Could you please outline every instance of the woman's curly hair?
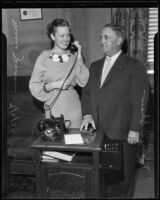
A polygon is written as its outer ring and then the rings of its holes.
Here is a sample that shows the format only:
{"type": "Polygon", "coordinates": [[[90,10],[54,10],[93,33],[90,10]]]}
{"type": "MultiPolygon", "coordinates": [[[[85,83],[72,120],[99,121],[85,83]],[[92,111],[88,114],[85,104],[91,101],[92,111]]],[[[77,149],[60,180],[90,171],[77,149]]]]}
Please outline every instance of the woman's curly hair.
{"type": "Polygon", "coordinates": [[[70,30],[70,26],[68,21],[61,18],[58,18],[54,20],[49,24],[47,26],[47,33],[48,37],[51,41],[51,48],[55,47],[54,46],[54,42],[51,37],[51,33],[52,34],[54,35],[56,32],[56,28],[59,26],[65,27],[65,26],[69,27],[70,30]]]}

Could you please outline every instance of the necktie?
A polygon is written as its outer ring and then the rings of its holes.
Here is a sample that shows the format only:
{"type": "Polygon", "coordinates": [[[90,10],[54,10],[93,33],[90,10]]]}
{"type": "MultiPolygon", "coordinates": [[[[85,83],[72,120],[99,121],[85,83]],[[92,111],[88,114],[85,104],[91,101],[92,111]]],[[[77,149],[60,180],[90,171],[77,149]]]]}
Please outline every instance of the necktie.
{"type": "Polygon", "coordinates": [[[103,69],[102,73],[101,82],[101,87],[103,83],[108,74],[111,67],[111,58],[110,57],[106,57],[106,58],[103,69]]]}

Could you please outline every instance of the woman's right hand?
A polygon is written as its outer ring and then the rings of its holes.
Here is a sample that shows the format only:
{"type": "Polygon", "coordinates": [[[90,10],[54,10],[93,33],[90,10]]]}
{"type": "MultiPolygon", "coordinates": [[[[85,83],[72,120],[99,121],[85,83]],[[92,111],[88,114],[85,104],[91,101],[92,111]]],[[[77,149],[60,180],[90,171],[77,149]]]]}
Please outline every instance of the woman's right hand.
{"type": "Polygon", "coordinates": [[[67,89],[68,87],[71,83],[71,81],[70,80],[66,80],[66,82],[64,83],[64,80],[64,79],[61,80],[53,82],[47,84],[47,89],[53,90],[56,89],[60,89],[62,86],[62,84],[63,86],[63,89],[67,89]],[[63,82],[64,84],[65,85],[63,85],[63,82]]]}

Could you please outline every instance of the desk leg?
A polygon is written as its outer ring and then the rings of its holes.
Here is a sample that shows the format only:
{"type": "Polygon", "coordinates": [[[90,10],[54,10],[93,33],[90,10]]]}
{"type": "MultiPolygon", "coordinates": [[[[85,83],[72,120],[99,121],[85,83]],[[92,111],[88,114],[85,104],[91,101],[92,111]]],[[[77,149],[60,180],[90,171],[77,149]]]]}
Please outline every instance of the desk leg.
{"type": "Polygon", "coordinates": [[[100,185],[99,187],[100,183],[100,176],[99,161],[99,152],[93,152],[93,156],[94,168],[95,173],[94,178],[94,197],[98,199],[100,198],[100,185]]]}
{"type": "Polygon", "coordinates": [[[41,166],[41,161],[40,156],[41,154],[39,150],[35,150],[34,158],[36,170],[36,190],[37,198],[41,198],[42,196],[42,184],[41,175],[41,171],[40,171],[41,169],[40,164],[41,166]]]}

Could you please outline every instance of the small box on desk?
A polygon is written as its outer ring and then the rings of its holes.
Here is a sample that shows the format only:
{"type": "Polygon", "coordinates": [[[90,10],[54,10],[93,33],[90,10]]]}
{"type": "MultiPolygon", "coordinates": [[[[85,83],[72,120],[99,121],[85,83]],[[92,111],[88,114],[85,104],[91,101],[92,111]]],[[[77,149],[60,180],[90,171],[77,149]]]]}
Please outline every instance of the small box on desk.
{"type": "Polygon", "coordinates": [[[122,161],[123,157],[122,150],[122,141],[120,140],[113,140],[106,137],[104,141],[102,150],[100,156],[100,165],[102,170],[121,170],[122,166],[122,161]]]}

